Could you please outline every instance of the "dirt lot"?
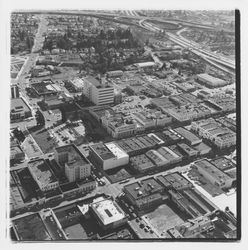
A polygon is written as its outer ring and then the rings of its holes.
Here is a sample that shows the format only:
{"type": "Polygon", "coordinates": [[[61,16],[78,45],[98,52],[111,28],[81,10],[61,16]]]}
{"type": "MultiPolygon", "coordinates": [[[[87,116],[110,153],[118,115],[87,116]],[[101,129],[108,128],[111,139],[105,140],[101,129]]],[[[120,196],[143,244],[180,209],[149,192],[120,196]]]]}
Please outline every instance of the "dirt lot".
{"type": "Polygon", "coordinates": [[[157,232],[161,235],[167,231],[169,229],[177,225],[179,225],[183,223],[184,221],[168,204],[163,204],[153,211],[149,213],[144,216],[146,220],[148,220],[151,225],[155,228],[157,232]]]}

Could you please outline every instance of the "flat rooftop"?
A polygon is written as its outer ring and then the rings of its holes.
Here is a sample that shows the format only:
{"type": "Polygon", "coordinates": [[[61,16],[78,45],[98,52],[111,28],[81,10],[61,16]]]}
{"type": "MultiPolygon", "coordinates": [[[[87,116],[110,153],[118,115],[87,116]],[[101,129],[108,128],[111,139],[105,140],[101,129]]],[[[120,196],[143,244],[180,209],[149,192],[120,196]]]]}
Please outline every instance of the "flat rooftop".
{"type": "Polygon", "coordinates": [[[179,147],[176,145],[172,145],[167,147],[180,157],[182,157],[186,154],[184,153],[185,154],[181,153],[180,149],[179,151],[179,147]]]}
{"type": "Polygon", "coordinates": [[[181,173],[176,172],[168,175],[163,176],[164,179],[171,184],[172,187],[177,190],[180,190],[188,188],[192,188],[193,186],[194,185],[180,174],[181,173]]]}
{"type": "Polygon", "coordinates": [[[115,158],[115,156],[112,152],[106,145],[102,143],[97,143],[99,144],[95,144],[90,146],[97,155],[103,160],[107,160],[113,158],[115,158]]]}
{"type": "Polygon", "coordinates": [[[31,87],[36,91],[38,95],[47,94],[57,93],[57,89],[53,87],[54,84],[52,80],[44,80],[44,81],[37,83],[32,84],[31,87]]]}
{"type": "Polygon", "coordinates": [[[102,118],[104,115],[105,117],[106,111],[109,112],[110,115],[115,115],[115,113],[113,109],[108,106],[100,106],[96,107],[90,108],[91,112],[93,112],[100,118],[102,118]]]}
{"type": "Polygon", "coordinates": [[[38,213],[34,213],[36,214],[29,215],[13,221],[12,222],[20,239],[20,240],[29,241],[35,241],[52,240],[51,236],[49,235],[43,222],[38,213]]]}
{"type": "Polygon", "coordinates": [[[137,182],[124,186],[125,190],[125,192],[128,192],[133,198],[135,200],[155,194],[160,192],[164,189],[163,188],[154,178],[149,178],[138,182],[137,182]]]}
{"type": "Polygon", "coordinates": [[[91,76],[89,76],[84,79],[82,80],[87,81],[91,84],[97,88],[108,88],[112,87],[113,89],[113,87],[106,79],[106,84],[102,84],[99,80],[91,76]]]}
{"type": "Polygon", "coordinates": [[[155,65],[155,62],[151,61],[152,62],[148,62],[136,63],[135,65],[142,68],[143,67],[150,67],[155,65]]]}
{"type": "Polygon", "coordinates": [[[154,150],[150,150],[145,154],[157,165],[159,165],[168,163],[168,160],[159,153],[158,151],[154,150]]]}
{"type": "Polygon", "coordinates": [[[224,82],[225,84],[225,81],[221,79],[217,78],[205,73],[201,74],[196,75],[199,77],[200,77],[200,78],[210,82],[215,82],[213,83],[218,82],[224,82]]]}
{"type": "Polygon", "coordinates": [[[151,102],[156,106],[159,108],[161,107],[166,108],[172,108],[176,106],[170,101],[168,97],[162,97],[160,98],[153,98],[151,102]]]}
{"type": "Polygon", "coordinates": [[[120,158],[128,157],[128,154],[123,150],[116,144],[113,142],[109,142],[111,143],[106,143],[105,146],[115,155],[117,159],[122,159],[120,158]]]}
{"type": "Polygon", "coordinates": [[[191,147],[184,143],[178,143],[178,145],[185,153],[190,155],[191,154],[196,154],[199,152],[197,150],[191,147]]]}
{"type": "Polygon", "coordinates": [[[166,142],[167,141],[175,141],[180,140],[180,137],[173,132],[175,131],[166,130],[164,131],[163,132],[158,134],[158,133],[155,134],[160,136],[161,134],[161,138],[166,142]]]}
{"type": "Polygon", "coordinates": [[[174,130],[181,135],[186,139],[192,143],[197,142],[201,143],[199,142],[203,141],[197,136],[188,130],[182,127],[181,127],[174,129],[174,130]]]}
{"type": "Polygon", "coordinates": [[[236,165],[230,160],[224,157],[220,157],[220,158],[215,159],[210,162],[218,168],[218,169],[222,170],[226,170],[236,168],[236,165]]]}
{"type": "Polygon", "coordinates": [[[153,133],[149,133],[151,134],[146,135],[151,138],[155,141],[156,141],[157,144],[162,144],[165,142],[155,134],[153,133]]]}
{"type": "Polygon", "coordinates": [[[30,162],[28,164],[29,169],[35,177],[36,182],[40,183],[41,186],[45,186],[51,183],[56,182],[58,181],[50,168],[46,162],[42,159],[40,160],[38,160],[30,162]]]}
{"type": "Polygon", "coordinates": [[[210,122],[203,125],[201,125],[201,128],[206,130],[210,130],[213,129],[218,128],[218,123],[213,121],[208,121],[210,122]]]}
{"type": "Polygon", "coordinates": [[[144,154],[140,154],[142,155],[135,156],[130,158],[130,162],[132,166],[139,168],[143,170],[149,169],[153,167],[155,167],[155,166],[151,160],[144,154]]]}
{"type": "Polygon", "coordinates": [[[198,168],[202,168],[203,169],[209,174],[216,179],[220,181],[225,181],[231,178],[227,175],[227,174],[223,172],[207,160],[203,159],[203,160],[198,161],[194,163],[198,168]]]}
{"type": "Polygon", "coordinates": [[[115,202],[109,199],[100,199],[99,201],[98,200],[91,204],[91,206],[97,216],[103,224],[104,225],[108,225],[115,222],[122,220],[126,217],[125,213],[122,210],[115,202]]]}
{"type": "Polygon", "coordinates": [[[204,143],[202,141],[201,143],[193,146],[193,148],[197,150],[198,151],[208,150],[211,151],[211,147],[210,147],[204,143]]]}
{"type": "Polygon", "coordinates": [[[84,79],[89,82],[93,85],[97,87],[100,86],[100,82],[95,78],[91,76],[89,76],[86,78],[84,79]]]}
{"type": "Polygon", "coordinates": [[[31,111],[31,110],[24,100],[21,98],[13,98],[15,99],[11,99],[11,113],[15,113],[22,112],[22,111],[27,112],[31,111]]]}
{"type": "Polygon", "coordinates": [[[181,156],[179,156],[174,152],[170,149],[166,147],[162,147],[157,150],[167,161],[171,161],[171,160],[179,158],[181,156]]]}
{"type": "Polygon", "coordinates": [[[66,145],[59,147],[58,146],[55,150],[59,153],[63,153],[61,152],[68,153],[68,160],[67,165],[73,167],[75,167],[77,165],[85,165],[90,163],[87,160],[79,150],[74,144],[68,144],[70,145],[66,145]]]}

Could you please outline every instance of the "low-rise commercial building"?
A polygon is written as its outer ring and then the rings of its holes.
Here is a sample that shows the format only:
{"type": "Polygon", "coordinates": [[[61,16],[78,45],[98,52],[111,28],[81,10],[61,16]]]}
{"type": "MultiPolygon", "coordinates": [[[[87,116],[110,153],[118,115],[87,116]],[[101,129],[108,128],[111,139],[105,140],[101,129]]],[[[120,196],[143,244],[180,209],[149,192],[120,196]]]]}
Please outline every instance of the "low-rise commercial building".
{"type": "Polygon", "coordinates": [[[117,70],[113,71],[110,71],[106,72],[107,77],[111,78],[112,77],[119,77],[123,76],[123,71],[121,70],[117,70]]]}
{"type": "Polygon", "coordinates": [[[166,160],[167,161],[165,165],[168,165],[176,163],[181,161],[182,159],[182,157],[171,150],[170,148],[166,147],[162,147],[157,150],[159,154],[161,154],[166,160]]]}
{"type": "Polygon", "coordinates": [[[15,98],[11,99],[11,104],[10,117],[10,121],[12,122],[16,122],[32,116],[31,108],[29,106],[24,100],[23,98],[15,98]]]}
{"type": "Polygon", "coordinates": [[[122,117],[124,116],[120,114],[110,115],[108,114],[103,117],[102,118],[102,122],[103,126],[107,129],[108,133],[112,135],[112,137],[118,139],[127,137],[132,135],[135,134],[137,126],[135,121],[130,117],[122,117]]]}
{"type": "Polygon", "coordinates": [[[204,155],[208,154],[212,151],[211,147],[210,147],[204,143],[202,141],[201,143],[194,146],[193,148],[198,151],[200,155],[204,155]]]}
{"type": "Polygon", "coordinates": [[[204,102],[212,107],[220,112],[235,112],[236,110],[236,100],[232,97],[228,95],[222,94],[221,95],[217,95],[209,98],[204,102]]]}
{"type": "Polygon", "coordinates": [[[184,143],[179,143],[177,144],[180,149],[189,157],[193,157],[198,155],[199,152],[193,148],[184,143]]]}
{"type": "Polygon", "coordinates": [[[200,136],[209,140],[213,142],[216,146],[220,148],[220,149],[236,145],[236,133],[235,133],[231,130],[229,128],[223,127],[217,122],[213,119],[207,119],[209,120],[205,120],[196,122],[192,122],[191,127],[192,130],[197,132],[200,136]]]}
{"type": "Polygon", "coordinates": [[[148,150],[155,147],[157,145],[157,141],[146,135],[142,136],[140,136],[132,137],[130,138],[117,141],[116,142],[123,150],[131,156],[140,154],[144,153],[148,150]]]}
{"type": "Polygon", "coordinates": [[[194,163],[194,164],[197,168],[197,169],[201,175],[202,174],[204,178],[205,178],[214,185],[215,185],[221,188],[231,188],[234,180],[229,176],[225,173],[223,172],[207,160],[203,159],[194,163]]]}
{"type": "Polygon", "coordinates": [[[141,154],[141,155],[131,157],[130,160],[131,167],[135,170],[140,173],[144,173],[154,169],[155,167],[156,169],[156,165],[150,160],[149,159],[145,154],[141,154]]]}
{"type": "Polygon", "coordinates": [[[136,63],[135,66],[140,69],[150,68],[154,68],[156,65],[156,63],[154,62],[143,62],[141,63],[136,63]]]}
{"type": "Polygon", "coordinates": [[[28,168],[32,176],[39,187],[42,192],[43,190],[43,192],[55,189],[59,186],[58,180],[56,178],[54,174],[50,168],[47,164],[43,159],[39,159],[41,160],[32,161],[28,163],[28,168]]]}
{"type": "Polygon", "coordinates": [[[159,127],[164,126],[171,123],[172,119],[170,116],[166,115],[161,113],[161,111],[153,110],[149,110],[147,111],[143,111],[136,113],[135,113],[132,115],[134,119],[138,121],[146,129],[155,127],[159,127]]]}
{"type": "Polygon", "coordinates": [[[223,80],[212,76],[205,73],[201,74],[198,74],[196,78],[198,81],[198,82],[202,83],[208,87],[211,88],[216,88],[221,87],[227,85],[226,81],[223,80]]]}
{"type": "Polygon", "coordinates": [[[97,198],[97,200],[96,198],[90,206],[92,212],[98,223],[104,230],[116,228],[126,223],[128,219],[126,215],[122,209],[120,208],[116,202],[110,199],[105,199],[101,197],[97,198]]]}
{"type": "Polygon", "coordinates": [[[186,92],[192,92],[196,90],[196,87],[192,84],[188,82],[184,82],[180,83],[174,82],[176,83],[172,83],[176,86],[181,90],[185,91],[186,92]]]}
{"type": "Polygon", "coordinates": [[[187,142],[192,146],[199,144],[202,142],[202,139],[201,139],[197,136],[188,130],[182,127],[180,127],[173,130],[175,131],[186,139],[187,142]]]}
{"type": "Polygon", "coordinates": [[[123,190],[125,194],[126,197],[130,203],[140,210],[148,210],[153,208],[158,205],[166,199],[168,198],[168,196],[163,194],[164,189],[161,184],[160,184],[153,178],[149,178],[138,182],[137,182],[124,186],[123,190]]]}
{"type": "Polygon", "coordinates": [[[157,177],[157,181],[165,188],[165,192],[167,192],[172,202],[174,202],[177,207],[191,217],[196,218],[203,215],[209,214],[216,210],[217,208],[215,205],[194,188],[193,184],[180,174],[177,172],[171,174],[163,176],[161,175],[157,177]]]}
{"type": "Polygon", "coordinates": [[[181,234],[181,238],[194,238],[199,237],[199,234],[209,231],[214,229],[214,225],[210,218],[206,216],[203,216],[196,218],[193,220],[191,220],[181,225],[176,226],[172,229],[169,229],[168,232],[174,239],[176,234],[175,235],[174,229],[180,236],[181,234]]]}
{"type": "Polygon", "coordinates": [[[107,144],[100,143],[93,145],[89,146],[89,153],[90,155],[97,164],[105,170],[111,169],[124,165],[128,164],[129,160],[129,155],[116,144],[113,142],[109,143],[105,143],[107,144]]]}
{"type": "Polygon", "coordinates": [[[18,146],[14,146],[10,148],[10,163],[15,162],[19,162],[24,160],[25,158],[25,154],[21,148],[21,147],[17,145],[18,146]]]}
{"type": "Polygon", "coordinates": [[[197,104],[202,102],[201,100],[197,98],[193,95],[188,93],[184,93],[184,94],[177,95],[173,95],[169,97],[169,100],[177,106],[179,107],[183,107],[190,104],[197,104]]]}
{"type": "Polygon", "coordinates": [[[180,122],[190,121],[191,120],[203,118],[208,116],[213,113],[213,111],[205,105],[201,104],[195,105],[197,104],[189,104],[189,105],[181,107],[174,108],[170,108],[164,111],[171,116],[176,120],[180,122]]]}
{"type": "Polygon", "coordinates": [[[89,110],[90,114],[95,118],[101,123],[102,123],[102,118],[106,116],[106,117],[110,117],[115,115],[115,111],[108,105],[101,105],[103,106],[98,106],[90,107],[89,110]]]}
{"type": "Polygon", "coordinates": [[[153,150],[149,150],[146,154],[154,163],[155,165],[159,167],[167,165],[168,161],[165,157],[161,156],[163,155],[158,152],[159,151],[153,150]]]}

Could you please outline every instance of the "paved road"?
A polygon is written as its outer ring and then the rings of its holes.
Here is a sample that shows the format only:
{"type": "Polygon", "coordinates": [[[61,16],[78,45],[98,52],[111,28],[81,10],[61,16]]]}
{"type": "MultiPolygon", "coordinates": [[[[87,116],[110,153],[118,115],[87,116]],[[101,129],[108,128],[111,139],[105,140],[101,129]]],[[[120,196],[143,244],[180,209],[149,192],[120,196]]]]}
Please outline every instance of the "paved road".
{"type": "MultiPolygon", "coordinates": [[[[128,184],[146,179],[149,177],[155,177],[159,175],[164,175],[175,172],[180,171],[185,172],[183,171],[187,171],[190,167],[190,165],[185,165],[187,166],[177,167],[173,169],[164,171],[153,175],[146,176],[139,178],[135,179],[137,178],[132,177],[128,183],[125,183],[121,184],[117,182],[112,184],[108,183],[104,186],[97,186],[95,190],[94,190],[90,193],[80,198],[75,199],[70,201],[64,201],[54,208],[56,208],[60,207],[74,203],[78,201],[84,200],[88,198],[93,197],[97,194],[103,193],[109,195],[113,196],[115,198],[121,193],[124,186],[128,184]]],[[[31,214],[36,213],[37,212],[29,212],[22,214],[12,217],[11,220],[17,219],[31,214]]]]}
{"type": "MultiPolygon", "coordinates": [[[[169,32],[165,32],[169,39],[175,43],[179,44],[180,46],[189,48],[192,52],[197,54],[197,55],[207,59],[209,63],[210,63],[217,67],[217,63],[221,65],[218,68],[222,69],[221,66],[222,65],[229,68],[230,69],[235,70],[235,62],[221,55],[219,55],[205,49],[202,49],[202,46],[181,36],[179,32],[179,36],[169,32]]],[[[163,30],[154,24],[149,23],[146,19],[144,19],[139,21],[139,25],[144,28],[151,31],[155,32],[159,32],[163,30]]]]}
{"type": "Polygon", "coordinates": [[[38,29],[34,40],[34,44],[32,50],[32,52],[28,55],[28,58],[23,66],[22,75],[21,73],[17,80],[17,81],[19,84],[20,89],[22,93],[22,95],[26,97],[25,90],[26,87],[29,81],[30,80],[26,79],[27,75],[30,70],[36,63],[37,58],[39,55],[38,51],[42,48],[44,40],[43,33],[46,32],[47,26],[48,21],[46,19],[46,15],[40,15],[40,21],[38,29]]]}

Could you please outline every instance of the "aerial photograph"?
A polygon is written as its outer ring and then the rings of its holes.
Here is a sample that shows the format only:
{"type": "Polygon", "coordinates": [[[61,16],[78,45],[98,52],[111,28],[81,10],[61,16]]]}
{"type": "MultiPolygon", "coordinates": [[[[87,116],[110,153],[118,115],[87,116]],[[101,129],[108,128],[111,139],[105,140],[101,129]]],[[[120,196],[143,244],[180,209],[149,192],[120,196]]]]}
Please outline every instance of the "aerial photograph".
{"type": "Polygon", "coordinates": [[[9,206],[8,231],[12,242],[110,241],[114,242],[129,241],[236,241],[240,239],[239,174],[240,170],[239,109],[236,102],[239,97],[236,62],[237,50],[237,10],[117,10],[68,10],[48,10],[15,10],[10,13],[10,86],[9,90],[10,108],[10,129],[7,135],[10,140],[8,175],[9,206]]]}

